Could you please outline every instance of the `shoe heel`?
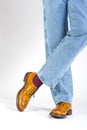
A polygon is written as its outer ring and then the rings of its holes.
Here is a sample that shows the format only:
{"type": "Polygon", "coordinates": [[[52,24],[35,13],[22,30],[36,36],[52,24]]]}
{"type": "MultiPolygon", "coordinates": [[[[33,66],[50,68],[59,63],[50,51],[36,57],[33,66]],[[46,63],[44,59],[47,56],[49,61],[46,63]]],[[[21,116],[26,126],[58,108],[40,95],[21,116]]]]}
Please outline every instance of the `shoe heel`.
{"type": "Polygon", "coordinates": [[[28,75],[32,72],[27,72],[25,75],[24,79],[22,80],[25,82],[27,82],[27,79],[28,75]]]}
{"type": "Polygon", "coordinates": [[[72,115],[72,110],[69,110],[67,113],[67,115],[72,115]]]}

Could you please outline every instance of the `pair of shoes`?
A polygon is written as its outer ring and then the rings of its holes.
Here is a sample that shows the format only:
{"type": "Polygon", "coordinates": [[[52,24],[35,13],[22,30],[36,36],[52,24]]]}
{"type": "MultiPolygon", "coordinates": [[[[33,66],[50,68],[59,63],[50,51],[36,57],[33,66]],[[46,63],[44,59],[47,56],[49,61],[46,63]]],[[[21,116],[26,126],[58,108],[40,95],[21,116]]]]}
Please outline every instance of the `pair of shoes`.
{"type": "Polygon", "coordinates": [[[50,114],[52,117],[59,118],[64,118],[68,115],[71,115],[72,113],[72,107],[71,103],[63,102],[59,102],[56,106],[56,108],[51,111],[50,114]]]}
{"type": "MultiPolygon", "coordinates": [[[[22,89],[18,92],[16,100],[16,104],[19,111],[24,111],[24,110],[27,106],[33,94],[37,91],[39,87],[36,87],[33,82],[33,79],[36,74],[37,73],[29,72],[31,73],[27,73],[24,78],[24,81],[25,83],[22,89]]],[[[63,102],[61,102],[57,104],[55,109],[53,109],[50,113],[51,116],[57,118],[63,118],[67,116],[67,115],[71,115],[72,113],[72,108],[71,103],[63,102]]]]}
{"type": "Polygon", "coordinates": [[[31,73],[26,73],[25,78],[24,76],[24,81],[25,83],[22,89],[18,92],[16,100],[16,105],[19,111],[24,111],[24,110],[27,106],[32,96],[37,90],[39,87],[36,87],[33,83],[33,79],[36,74],[37,73],[29,72],[31,73]]]}

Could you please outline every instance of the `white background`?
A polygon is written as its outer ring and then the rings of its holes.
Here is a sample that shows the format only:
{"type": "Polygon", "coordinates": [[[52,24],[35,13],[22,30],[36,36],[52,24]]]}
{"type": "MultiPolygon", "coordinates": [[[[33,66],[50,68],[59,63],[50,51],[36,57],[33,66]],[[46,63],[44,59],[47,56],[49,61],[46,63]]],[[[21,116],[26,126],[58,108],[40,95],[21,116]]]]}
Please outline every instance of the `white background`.
{"type": "Polygon", "coordinates": [[[40,130],[49,129],[53,130],[56,129],[71,129],[69,130],[78,129],[82,129],[80,130],[86,129],[87,117],[87,110],[86,112],[87,106],[87,47],[79,54],[72,65],[72,69],[74,89],[73,108],[73,115],[68,117],[65,119],[61,120],[50,118],[49,115],[50,110],[55,107],[55,105],[52,99],[49,87],[43,85],[36,94],[34,99],[33,97],[27,109],[22,113],[18,112],[16,108],[16,95],[18,91],[23,85],[23,78],[26,72],[29,71],[33,71],[37,72],[41,67],[45,61],[45,51],[44,42],[43,19],[43,8],[42,1],[40,0],[37,1],[33,0],[0,0],[0,128],[1,130],[10,129],[8,130],[14,129],[12,130],[19,129],[23,130],[26,129],[32,129],[32,130],[36,129],[40,130]]]}

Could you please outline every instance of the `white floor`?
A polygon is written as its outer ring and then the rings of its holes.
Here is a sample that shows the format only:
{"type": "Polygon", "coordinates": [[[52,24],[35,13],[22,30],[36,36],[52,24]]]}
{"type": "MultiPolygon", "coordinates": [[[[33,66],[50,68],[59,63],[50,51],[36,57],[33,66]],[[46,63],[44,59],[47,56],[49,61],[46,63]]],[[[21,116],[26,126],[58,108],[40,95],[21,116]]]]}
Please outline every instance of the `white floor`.
{"type": "MultiPolygon", "coordinates": [[[[0,129],[3,130],[7,130],[5,129],[12,130],[19,130],[17,129],[24,130],[29,130],[27,129],[36,130],[34,129],[38,130],[42,129],[43,130],[48,129],[55,130],[53,129],[70,130],[79,130],[77,129],[84,130],[82,129],[86,130],[87,116],[87,103],[83,102],[82,103],[80,98],[80,104],[78,100],[74,101],[73,102],[73,115],[68,117],[64,119],[59,119],[51,118],[49,115],[50,110],[55,107],[54,103],[51,97],[51,95],[49,90],[50,89],[43,85],[43,87],[39,89],[37,93],[35,94],[35,98],[33,98],[28,106],[28,108],[23,112],[18,112],[17,108],[16,110],[15,99],[16,97],[15,98],[12,94],[6,98],[6,96],[2,96],[2,98],[0,98],[0,129]]],[[[77,98],[78,99],[79,101],[79,98],[77,98]]],[[[16,93],[14,94],[16,95],[16,93]]]]}

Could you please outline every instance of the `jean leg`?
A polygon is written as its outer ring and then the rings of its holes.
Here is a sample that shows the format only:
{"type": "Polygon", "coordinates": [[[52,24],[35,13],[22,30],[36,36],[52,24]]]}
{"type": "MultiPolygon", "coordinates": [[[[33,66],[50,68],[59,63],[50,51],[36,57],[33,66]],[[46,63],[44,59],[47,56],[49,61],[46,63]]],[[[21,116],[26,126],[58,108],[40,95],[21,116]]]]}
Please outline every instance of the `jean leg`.
{"type": "Polygon", "coordinates": [[[66,2],[63,0],[43,0],[44,16],[44,26],[45,38],[46,54],[46,60],[48,57],[57,46],[60,42],[62,39],[66,34],[68,30],[67,15],[67,2],[66,2]]]}
{"type": "MultiPolygon", "coordinates": [[[[67,33],[68,29],[67,14],[67,0],[66,1],[62,0],[44,0],[43,6],[44,8],[44,24],[45,40],[46,54],[46,58],[47,60],[49,56],[52,52],[59,44],[60,42],[64,37],[67,33]]],[[[59,82],[56,86],[55,88],[51,88],[50,86],[51,91],[54,101],[56,104],[62,100],[61,96],[62,97],[65,97],[65,99],[67,102],[71,94],[71,98],[73,94],[72,76],[71,72],[71,68],[69,68],[65,75],[61,78],[59,82]],[[68,85],[69,89],[69,93],[66,88],[68,85]]],[[[72,97],[71,99],[69,101],[72,101],[72,97]]]]}
{"type": "MultiPolygon", "coordinates": [[[[86,0],[80,1],[82,0],[69,0],[68,3],[68,8],[70,21],[70,25],[71,29],[63,39],[60,43],[54,50],[50,55],[47,60],[45,64],[43,66],[38,73],[39,78],[46,84],[52,88],[56,88],[54,87],[58,84],[65,74],[70,67],[75,58],[87,44],[87,11],[87,2],[86,0]]],[[[69,88],[68,86],[64,86],[68,93],[69,92],[69,88]]],[[[63,99],[64,101],[64,97],[60,97],[63,99]]],[[[68,99],[67,99],[68,101],[71,97],[68,99]]]]}

